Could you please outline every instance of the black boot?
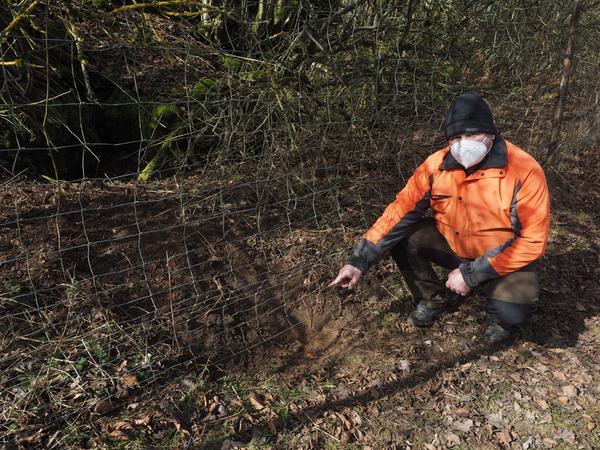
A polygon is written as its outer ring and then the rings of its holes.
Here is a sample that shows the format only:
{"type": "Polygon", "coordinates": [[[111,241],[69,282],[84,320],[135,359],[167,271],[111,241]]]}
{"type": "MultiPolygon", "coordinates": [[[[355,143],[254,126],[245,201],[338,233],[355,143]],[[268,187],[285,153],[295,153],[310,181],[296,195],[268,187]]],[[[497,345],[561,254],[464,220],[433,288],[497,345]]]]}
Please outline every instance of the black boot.
{"type": "Polygon", "coordinates": [[[484,333],[485,337],[492,343],[499,343],[507,341],[513,334],[513,327],[504,327],[497,323],[491,321],[488,325],[484,333]]]}
{"type": "Polygon", "coordinates": [[[420,302],[415,309],[411,313],[408,317],[408,322],[415,326],[420,327],[427,327],[431,325],[435,320],[438,317],[442,314],[448,309],[446,303],[434,308],[429,306],[423,302],[420,302]]]}

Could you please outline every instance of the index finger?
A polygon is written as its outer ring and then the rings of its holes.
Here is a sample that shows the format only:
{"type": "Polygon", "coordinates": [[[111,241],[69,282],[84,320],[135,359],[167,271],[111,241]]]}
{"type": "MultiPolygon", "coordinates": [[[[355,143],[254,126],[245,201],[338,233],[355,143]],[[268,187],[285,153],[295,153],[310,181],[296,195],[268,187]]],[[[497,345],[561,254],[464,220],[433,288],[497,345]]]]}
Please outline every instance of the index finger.
{"type": "Polygon", "coordinates": [[[327,285],[327,287],[329,287],[336,286],[341,280],[341,274],[339,274],[334,280],[327,285]]]}

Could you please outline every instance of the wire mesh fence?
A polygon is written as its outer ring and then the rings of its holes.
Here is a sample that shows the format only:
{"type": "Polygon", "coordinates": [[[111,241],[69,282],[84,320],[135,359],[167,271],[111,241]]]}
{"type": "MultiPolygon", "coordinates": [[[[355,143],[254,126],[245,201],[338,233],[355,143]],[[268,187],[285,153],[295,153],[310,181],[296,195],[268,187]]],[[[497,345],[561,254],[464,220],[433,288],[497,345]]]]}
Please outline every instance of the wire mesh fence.
{"type": "MultiPolygon", "coordinates": [[[[0,223],[1,318],[1,439],[48,434],[66,424],[85,425],[82,418],[120,405],[120,400],[151,391],[153,385],[192,367],[224,366],[255,351],[278,353],[284,362],[307,342],[311,320],[324,313],[322,290],[357,238],[426,155],[444,144],[438,128],[451,95],[472,84],[489,93],[501,127],[520,137],[519,143],[541,157],[550,115],[561,45],[560,30],[569,10],[567,1],[524,7],[515,1],[501,7],[466,2],[360,1],[352,2],[186,2],[76,2],[68,7],[58,2],[21,1],[1,6],[2,103],[0,117],[2,181],[0,223]],[[544,25],[557,35],[549,40],[544,25]]],[[[582,53],[575,97],[581,101],[565,134],[597,143],[597,78],[588,76],[597,69],[594,14],[582,22],[582,40],[589,44],[582,53]]],[[[60,447],[60,439],[45,443],[60,447]]]]}

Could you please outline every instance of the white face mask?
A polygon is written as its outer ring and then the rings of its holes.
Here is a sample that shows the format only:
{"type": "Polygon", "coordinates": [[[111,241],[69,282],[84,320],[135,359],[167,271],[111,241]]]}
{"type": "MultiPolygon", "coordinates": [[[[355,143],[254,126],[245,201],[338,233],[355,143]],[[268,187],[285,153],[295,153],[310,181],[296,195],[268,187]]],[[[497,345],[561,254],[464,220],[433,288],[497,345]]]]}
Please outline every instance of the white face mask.
{"type": "Polygon", "coordinates": [[[488,148],[485,144],[485,140],[489,137],[485,136],[481,142],[467,139],[463,139],[451,145],[451,155],[465,168],[469,168],[481,162],[488,152],[488,148]]]}

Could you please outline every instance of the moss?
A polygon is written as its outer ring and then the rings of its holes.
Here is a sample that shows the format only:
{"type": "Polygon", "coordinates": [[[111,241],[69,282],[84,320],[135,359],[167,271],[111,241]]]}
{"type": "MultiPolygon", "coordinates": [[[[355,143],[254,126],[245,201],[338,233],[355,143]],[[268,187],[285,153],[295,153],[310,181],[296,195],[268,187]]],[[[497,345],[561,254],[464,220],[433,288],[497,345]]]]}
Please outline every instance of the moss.
{"type": "Polygon", "coordinates": [[[191,91],[191,96],[199,96],[204,95],[211,91],[214,87],[216,83],[215,79],[205,78],[196,83],[193,87],[191,91]]]}
{"type": "Polygon", "coordinates": [[[381,320],[381,329],[383,334],[387,335],[394,334],[397,330],[398,319],[398,315],[394,313],[386,313],[381,320]]]}
{"type": "Polygon", "coordinates": [[[231,72],[234,72],[240,69],[241,65],[241,61],[240,59],[229,56],[223,55],[221,58],[221,62],[223,66],[231,72]]]}
{"type": "Polygon", "coordinates": [[[150,124],[150,129],[155,129],[159,123],[172,123],[178,116],[179,109],[175,104],[169,103],[165,103],[157,106],[153,109],[150,124]]]}

